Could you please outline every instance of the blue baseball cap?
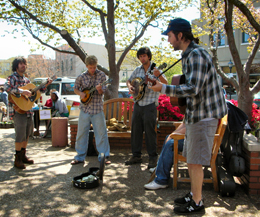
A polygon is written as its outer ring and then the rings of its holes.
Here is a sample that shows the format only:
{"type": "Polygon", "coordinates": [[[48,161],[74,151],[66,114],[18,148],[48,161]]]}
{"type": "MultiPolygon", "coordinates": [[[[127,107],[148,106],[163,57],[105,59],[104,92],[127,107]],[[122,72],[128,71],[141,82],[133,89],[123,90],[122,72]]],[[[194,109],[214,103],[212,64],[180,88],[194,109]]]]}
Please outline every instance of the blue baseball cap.
{"type": "Polygon", "coordinates": [[[171,20],[166,31],[163,32],[162,35],[167,35],[170,31],[181,32],[191,32],[191,27],[190,23],[186,20],[182,18],[177,18],[172,20],[171,20]]]}

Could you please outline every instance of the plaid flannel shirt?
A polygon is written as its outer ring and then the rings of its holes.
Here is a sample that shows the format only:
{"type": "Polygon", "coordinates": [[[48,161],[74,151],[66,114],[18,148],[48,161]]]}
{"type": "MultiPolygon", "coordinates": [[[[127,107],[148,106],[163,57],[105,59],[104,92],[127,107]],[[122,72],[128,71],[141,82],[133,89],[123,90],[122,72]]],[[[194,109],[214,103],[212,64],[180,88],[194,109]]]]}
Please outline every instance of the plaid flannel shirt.
{"type": "Polygon", "coordinates": [[[198,45],[193,42],[192,41],[188,47],[182,55],[182,69],[185,76],[185,84],[179,85],[165,85],[160,92],[165,93],[169,96],[180,97],[186,97],[186,101],[187,105],[185,116],[185,124],[192,124],[206,118],[212,118],[219,119],[227,114],[227,108],[223,92],[219,83],[216,70],[213,64],[212,59],[210,55],[205,49],[198,45]]]}
{"type": "MultiPolygon", "coordinates": [[[[27,86],[26,85],[31,82],[30,81],[27,77],[23,76],[21,76],[16,72],[13,73],[13,74],[8,77],[6,82],[5,85],[5,89],[7,93],[12,94],[19,94],[19,92],[18,88],[23,86],[27,86]]],[[[13,104],[9,101],[8,105],[9,107],[9,117],[13,117],[15,112],[13,106],[13,104]]],[[[33,113],[32,109],[28,111],[26,111],[27,117],[30,117],[33,113]]],[[[46,87],[42,88],[41,87],[40,91],[43,92],[46,90],[46,87]]]]}
{"type": "MultiPolygon", "coordinates": [[[[146,84],[145,88],[145,92],[144,96],[142,100],[138,101],[138,105],[141,106],[145,106],[150,104],[155,103],[156,106],[158,106],[158,99],[160,94],[159,92],[155,92],[151,89],[148,88],[146,84]]],[[[129,79],[129,80],[131,83],[133,79],[139,77],[143,79],[145,78],[146,73],[149,73],[152,63],[151,63],[147,71],[148,72],[145,72],[144,67],[141,65],[136,68],[131,75],[129,79]]],[[[159,80],[156,76],[152,75],[149,76],[153,78],[159,80]]],[[[162,76],[166,79],[165,75],[163,74],[162,76]]]]}
{"type": "MultiPolygon", "coordinates": [[[[95,87],[99,84],[100,84],[107,80],[106,79],[105,73],[99,70],[96,70],[93,76],[90,75],[88,71],[85,72],[78,76],[75,82],[75,84],[74,88],[80,91],[82,91],[87,88],[90,89],[93,87],[95,87]]],[[[88,113],[92,115],[100,113],[102,110],[103,112],[103,94],[99,94],[98,91],[94,91],[94,93],[92,99],[89,103],[85,105],[81,103],[80,108],[83,112],[88,113]]],[[[103,86],[102,89],[104,93],[106,89],[106,86],[103,86]]]]}

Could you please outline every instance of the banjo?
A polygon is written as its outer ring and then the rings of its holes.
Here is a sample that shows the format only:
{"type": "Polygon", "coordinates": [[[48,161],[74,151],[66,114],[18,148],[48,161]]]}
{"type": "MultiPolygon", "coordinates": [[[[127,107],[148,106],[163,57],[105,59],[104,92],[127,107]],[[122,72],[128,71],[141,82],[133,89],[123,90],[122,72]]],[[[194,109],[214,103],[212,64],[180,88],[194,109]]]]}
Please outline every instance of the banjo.
{"type": "MultiPolygon", "coordinates": [[[[150,70],[145,76],[144,78],[138,77],[133,79],[131,83],[131,84],[134,88],[134,93],[132,95],[135,101],[137,102],[143,99],[143,98],[145,94],[145,90],[148,82],[152,82],[150,83],[154,84],[156,83],[154,78],[150,75],[152,75],[152,70],[155,68],[156,64],[154,63],[152,63],[150,70]]],[[[162,69],[166,67],[167,65],[168,64],[164,63],[158,67],[158,69],[162,69]]]]}

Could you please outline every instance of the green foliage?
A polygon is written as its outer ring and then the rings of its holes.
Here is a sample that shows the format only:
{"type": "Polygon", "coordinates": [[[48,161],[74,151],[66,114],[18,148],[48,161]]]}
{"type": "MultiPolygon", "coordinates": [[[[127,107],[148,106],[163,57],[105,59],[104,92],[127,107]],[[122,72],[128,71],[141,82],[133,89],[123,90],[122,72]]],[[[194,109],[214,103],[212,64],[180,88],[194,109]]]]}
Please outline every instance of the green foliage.
{"type": "MultiPolygon", "coordinates": [[[[88,37],[103,36],[106,40],[106,34],[112,31],[108,28],[108,24],[104,19],[105,25],[103,27],[100,18],[100,14],[104,14],[106,19],[109,12],[107,6],[107,0],[88,1],[89,6],[80,0],[72,1],[60,0],[48,1],[42,0],[12,1],[0,0],[1,7],[0,12],[0,20],[6,20],[11,23],[16,25],[20,25],[24,28],[21,34],[23,34],[27,31],[41,39],[45,43],[55,46],[63,44],[64,42],[58,33],[62,30],[67,30],[73,37],[75,41],[88,37]],[[16,8],[10,3],[14,2],[21,8],[16,8]],[[21,9],[25,9],[29,13],[24,13],[21,9]]],[[[191,0],[186,0],[181,2],[164,0],[160,1],[152,0],[148,1],[140,0],[122,0],[114,12],[115,42],[117,47],[126,48],[140,32],[145,25],[150,25],[158,28],[158,22],[162,20],[166,24],[173,16],[174,12],[182,9],[186,7],[186,5],[190,4],[191,0]]],[[[137,42],[134,47],[139,47],[146,43],[149,39],[148,37],[144,37],[137,42]]]]}

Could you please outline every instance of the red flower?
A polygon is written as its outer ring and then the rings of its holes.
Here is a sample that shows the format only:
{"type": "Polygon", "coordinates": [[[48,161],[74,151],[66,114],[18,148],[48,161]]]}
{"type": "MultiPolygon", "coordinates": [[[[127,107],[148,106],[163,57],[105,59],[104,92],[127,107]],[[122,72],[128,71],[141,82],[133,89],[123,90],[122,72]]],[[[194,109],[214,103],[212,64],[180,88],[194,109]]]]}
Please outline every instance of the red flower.
{"type": "MultiPolygon", "coordinates": [[[[260,125],[260,110],[256,108],[258,107],[257,106],[254,102],[252,105],[252,116],[251,123],[250,125],[253,130],[256,129],[258,129],[260,125]]],[[[233,100],[228,100],[231,102],[236,106],[238,106],[238,102],[237,101],[232,99],[233,100]]]]}
{"type": "Polygon", "coordinates": [[[159,104],[157,108],[157,109],[159,112],[159,120],[162,121],[180,121],[183,119],[184,115],[180,113],[180,111],[178,107],[176,106],[172,106],[170,102],[170,97],[169,97],[164,94],[165,95],[160,95],[158,100],[159,104]]]}

